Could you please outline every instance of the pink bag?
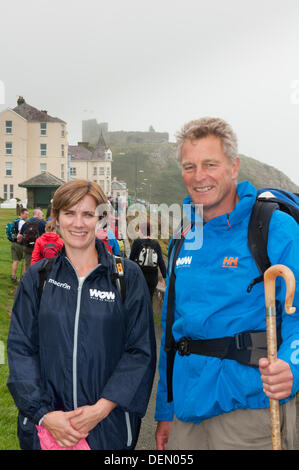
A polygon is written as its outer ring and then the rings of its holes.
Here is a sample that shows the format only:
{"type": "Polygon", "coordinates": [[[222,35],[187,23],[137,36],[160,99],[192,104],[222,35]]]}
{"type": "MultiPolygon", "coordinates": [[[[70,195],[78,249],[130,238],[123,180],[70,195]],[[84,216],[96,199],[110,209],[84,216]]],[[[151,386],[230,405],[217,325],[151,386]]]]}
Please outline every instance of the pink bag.
{"type": "Polygon", "coordinates": [[[41,448],[43,450],[90,450],[90,448],[86,440],[85,439],[81,439],[75,446],[69,447],[64,448],[59,446],[55,439],[54,439],[50,433],[44,426],[40,426],[36,425],[40,442],[41,448]]]}

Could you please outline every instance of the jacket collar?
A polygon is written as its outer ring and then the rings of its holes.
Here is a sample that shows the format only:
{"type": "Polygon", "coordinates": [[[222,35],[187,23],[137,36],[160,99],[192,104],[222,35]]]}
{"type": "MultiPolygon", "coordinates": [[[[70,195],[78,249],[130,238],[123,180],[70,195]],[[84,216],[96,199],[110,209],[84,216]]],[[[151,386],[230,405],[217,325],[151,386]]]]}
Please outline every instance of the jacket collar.
{"type": "MultiPolygon", "coordinates": [[[[230,227],[239,223],[246,217],[250,215],[257,196],[257,191],[255,187],[248,181],[244,181],[237,185],[237,191],[240,201],[236,204],[235,208],[231,212],[212,219],[208,222],[209,226],[230,227]]],[[[197,214],[195,214],[194,208],[194,204],[189,195],[184,200],[183,204],[188,208],[188,206],[191,206],[191,210],[184,211],[184,215],[190,222],[190,219],[200,223],[204,223],[201,217],[197,214]]]]}
{"type": "MultiPolygon", "coordinates": [[[[101,240],[95,239],[95,244],[98,254],[98,263],[106,269],[109,270],[113,269],[113,256],[109,253],[108,252],[104,244],[101,240]]],[[[61,251],[61,255],[64,259],[66,256],[65,250],[65,246],[64,245],[61,251]]]]}

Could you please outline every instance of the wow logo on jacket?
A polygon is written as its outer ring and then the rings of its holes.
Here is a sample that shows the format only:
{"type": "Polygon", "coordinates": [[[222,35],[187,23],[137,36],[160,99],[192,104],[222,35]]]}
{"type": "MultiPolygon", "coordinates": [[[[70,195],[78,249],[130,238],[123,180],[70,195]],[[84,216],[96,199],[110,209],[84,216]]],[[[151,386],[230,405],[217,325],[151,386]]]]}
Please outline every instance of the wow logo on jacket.
{"type": "Polygon", "coordinates": [[[103,291],[96,289],[89,289],[90,297],[92,299],[94,299],[102,301],[114,302],[115,298],[115,293],[111,291],[103,291]]]}
{"type": "Polygon", "coordinates": [[[192,261],[192,256],[184,256],[186,257],[178,258],[176,262],[176,267],[184,266],[184,267],[188,266],[189,267],[192,261]]]}

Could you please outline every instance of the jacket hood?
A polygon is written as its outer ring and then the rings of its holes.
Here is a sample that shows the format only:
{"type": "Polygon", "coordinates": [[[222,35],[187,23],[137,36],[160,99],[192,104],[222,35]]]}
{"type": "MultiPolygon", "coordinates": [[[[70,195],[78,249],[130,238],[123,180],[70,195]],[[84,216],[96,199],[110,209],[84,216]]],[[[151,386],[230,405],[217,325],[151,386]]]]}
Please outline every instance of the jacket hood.
{"type": "Polygon", "coordinates": [[[42,240],[51,241],[58,241],[56,240],[61,239],[59,235],[57,233],[53,232],[46,232],[41,235],[42,240]]]}

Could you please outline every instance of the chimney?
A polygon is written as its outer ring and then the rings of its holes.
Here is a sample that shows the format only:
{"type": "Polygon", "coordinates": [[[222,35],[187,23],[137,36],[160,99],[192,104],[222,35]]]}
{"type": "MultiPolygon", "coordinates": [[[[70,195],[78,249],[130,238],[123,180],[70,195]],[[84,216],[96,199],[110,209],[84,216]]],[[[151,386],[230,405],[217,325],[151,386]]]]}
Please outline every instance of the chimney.
{"type": "Polygon", "coordinates": [[[45,113],[46,114],[47,114],[47,110],[41,110],[41,112],[45,113]]]}
{"type": "Polygon", "coordinates": [[[17,104],[20,105],[25,103],[25,99],[21,96],[20,95],[17,101],[17,104]]]}

